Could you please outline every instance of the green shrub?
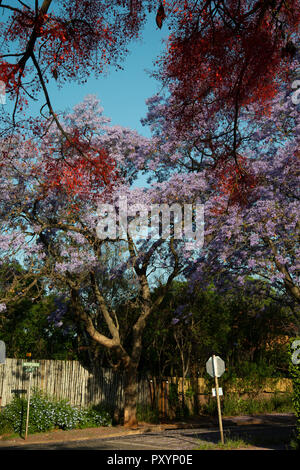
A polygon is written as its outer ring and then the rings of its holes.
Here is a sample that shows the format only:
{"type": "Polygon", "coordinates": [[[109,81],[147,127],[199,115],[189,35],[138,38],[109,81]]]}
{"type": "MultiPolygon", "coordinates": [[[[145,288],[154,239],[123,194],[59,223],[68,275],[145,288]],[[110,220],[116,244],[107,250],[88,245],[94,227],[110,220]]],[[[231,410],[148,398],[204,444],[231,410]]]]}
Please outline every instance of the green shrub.
{"type": "Polygon", "coordinates": [[[257,363],[244,361],[233,369],[226,371],[222,379],[224,390],[229,389],[233,387],[241,393],[246,393],[251,394],[253,398],[263,391],[267,378],[276,377],[276,372],[273,366],[271,366],[262,361],[257,363]]]}
{"type": "Polygon", "coordinates": [[[115,421],[116,411],[118,415],[118,411],[113,404],[105,401],[102,402],[95,405],[92,405],[91,410],[91,411],[95,411],[98,415],[105,417],[106,420],[109,420],[110,423],[113,423],[115,421]]]}
{"type": "MultiPolygon", "coordinates": [[[[66,430],[81,428],[104,426],[111,426],[111,418],[108,412],[102,411],[98,411],[92,408],[86,409],[79,409],[78,407],[70,405],[67,401],[49,397],[38,391],[34,391],[30,400],[30,408],[28,433],[34,433],[51,431],[56,428],[66,430]]],[[[1,424],[0,432],[3,433],[3,429],[6,427],[21,435],[25,432],[26,421],[27,401],[25,398],[15,397],[4,409],[1,415],[0,426],[1,424]]]]}
{"type": "Polygon", "coordinates": [[[159,412],[156,406],[155,408],[154,408],[148,405],[137,404],[137,418],[139,422],[143,422],[155,424],[159,423],[159,412]]]}
{"type": "Polygon", "coordinates": [[[207,403],[203,404],[201,407],[202,412],[210,416],[213,416],[217,414],[217,400],[210,397],[207,403]]]}
{"type": "Polygon", "coordinates": [[[175,410],[177,409],[177,408],[180,404],[178,389],[178,387],[177,383],[170,383],[169,386],[168,400],[169,406],[175,410]]]}
{"type": "Polygon", "coordinates": [[[222,414],[228,416],[232,416],[242,414],[244,413],[243,408],[243,401],[237,394],[228,395],[223,401],[222,399],[222,414]]]}
{"type": "Polygon", "coordinates": [[[0,435],[11,434],[14,432],[13,426],[8,422],[7,421],[4,416],[3,413],[0,412],[0,435]]]}
{"type": "MultiPolygon", "coordinates": [[[[290,360],[290,369],[289,367],[290,374],[293,384],[293,403],[295,412],[297,419],[297,426],[296,445],[299,450],[300,448],[300,364],[293,364],[291,358],[290,360]]],[[[290,359],[291,357],[293,352],[292,346],[293,342],[300,339],[300,337],[291,339],[289,352],[290,352],[290,359]]]]}
{"type": "MultiPolygon", "coordinates": [[[[222,415],[227,416],[248,415],[277,412],[293,412],[293,402],[291,394],[285,393],[276,393],[270,398],[261,399],[255,398],[241,398],[238,393],[232,393],[224,396],[221,400],[221,405],[222,415]]],[[[205,414],[212,415],[216,415],[217,411],[217,403],[215,398],[210,397],[208,403],[202,406],[202,410],[205,414]]]]}
{"type": "Polygon", "coordinates": [[[168,402],[170,409],[170,411],[174,414],[177,419],[181,419],[185,418],[189,415],[189,411],[187,406],[184,400],[184,404],[182,401],[182,396],[180,400],[180,394],[178,391],[178,384],[174,383],[170,383],[169,388],[168,398],[168,402]]]}
{"type": "Polygon", "coordinates": [[[294,410],[293,395],[289,393],[275,393],[273,397],[270,400],[272,408],[272,411],[281,412],[281,413],[288,412],[294,412],[294,410]]]}

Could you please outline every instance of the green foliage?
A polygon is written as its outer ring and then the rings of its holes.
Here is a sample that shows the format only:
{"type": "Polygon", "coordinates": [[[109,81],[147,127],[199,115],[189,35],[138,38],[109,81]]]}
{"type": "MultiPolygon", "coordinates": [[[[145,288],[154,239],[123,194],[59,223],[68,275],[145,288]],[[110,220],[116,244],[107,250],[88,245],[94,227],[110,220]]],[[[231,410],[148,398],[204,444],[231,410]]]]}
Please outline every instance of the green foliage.
{"type": "Polygon", "coordinates": [[[274,395],[269,401],[271,405],[271,409],[270,412],[272,411],[280,413],[283,413],[294,412],[294,410],[293,395],[288,393],[283,394],[279,393],[275,393],[274,395]]]}
{"type": "Polygon", "coordinates": [[[170,383],[169,387],[168,402],[170,409],[170,411],[174,414],[177,419],[182,419],[188,416],[189,416],[189,412],[188,408],[184,402],[183,404],[180,398],[178,390],[178,384],[174,383],[170,383]]]}
{"type": "Polygon", "coordinates": [[[169,388],[168,401],[170,406],[175,408],[177,407],[179,403],[178,384],[176,383],[171,383],[169,384],[169,388]]]}
{"type": "Polygon", "coordinates": [[[110,421],[112,423],[114,420],[114,415],[116,410],[114,405],[113,404],[109,402],[104,401],[95,405],[92,405],[91,409],[100,415],[106,416],[110,421]]]}
{"type": "Polygon", "coordinates": [[[155,424],[159,423],[159,412],[156,406],[155,408],[154,408],[148,405],[137,404],[137,418],[139,422],[143,422],[155,424]]]}
{"type": "MultiPolygon", "coordinates": [[[[210,397],[207,403],[206,403],[201,406],[201,409],[202,413],[211,416],[215,416],[217,413],[217,401],[211,397],[210,397]]],[[[223,408],[223,403],[222,405],[222,410],[223,408]]]]}
{"type": "Polygon", "coordinates": [[[270,378],[271,377],[276,377],[276,372],[275,374],[274,366],[269,364],[263,360],[255,362],[247,361],[240,362],[233,372],[229,371],[227,372],[227,376],[232,378],[238,377],[243,378],[245,384],[245,379],[249,379],[251,383],[255,386],[256,384],[259,385],[266,377],[270,378]]]}
{"type": "MultiPolygon", "coordinates": [[[[221,400],[222,415],[227,416],[250,415],[277,412],[294,412],[292,396],[287,393],[276,393],[270,398],[261,399],[246,398],[242,397],[237,393],[232,393],[223,397],[221,400]]],[[[202,406],[202,412],[212,416],[216,415],[217,411],[217,403],[215,398],[210,397],[208,403],[202,406]]]]}
{"type": "MultiPolygon", "coordinates": [[[[49,397],[36,390],[30,400],[30,412],[28,432],[31,433],[45,432],[50,431],[56,428],[65,430],[76,429],[81,429],[90,427],[107,426],[111,426],[111,419],[108,412],[98,410],[93,408],[85,409],[80,409],[67,403],[67,401],[49,397]]],[[[0,433],[5,433],[7,429],[11,429],[21,435],[25,433],[27,402],[25,398],[15,397],[4,409],[1,414],[0,425],[0,433]]]]}
{"type": "MultiPolygon", "coordinates": [[[[294,321],[289,308],[283,306],[269,298],[257,288],[255,295],[248,290],[243,288],[229,290],[221,295],[212,286],[204,291],[200,290],[190,295],[187,282],[174,282],[164,301],[148,320],[143,339],[144,348],[141,366],[147,372],[151,363],[151,374],[159,377],[166,376],[182,376],[181,354],[174,338],[174,329],[181,329],[184,333],[186,347],[184,351],[187,360],[189,354],[191,369],[188,373],[200,376],[205,376],[205,364],[210,355],[214,352],[222,357],[229,371],[239,374],[269,377],[287,377],[289,363],[286,340],[290,330],[284,330],[282,325],[287,325],[291,328],[294,321]],[[173,324],[174,317],[178,322],[173,324]]],[[[159,288],[153,292],[153,301],[160,293],[159,288]]],[[[254,285],[257,281],[252,280],[254,285]]]]}
{"type": "Polygon", "coordinates": [[[13,434],[14,432],[13,424],[6,419],[5,415],[1,412],[0,413],[0,435],[2,435],[2,436],[7,434],[8,435],[13,434]]]}
{"type": "Polygon", "coordinates": [[[196,392],[195,391],[192,387],[189,387],[185,392],[185,397],[191,399],[194,397],[196,392]]]}
{"type": "Polygon", "coordinates": [[[0,325],[0,333],[1,339],[5,342],[7,351],[7,357],[14,358],[25,357],[26,353],[31,352],[34,358],[41,359],[73,360],[77,359],[76,350],[76,335],[74,329],[71,324],[66,334],[66,328],[57,327],[53,323],[49,322],[48,317],[55,309],[54,298],[50,296],[37,301],[32,301],[31,298],[25,298],[9,305],[0,325]],[[13,336],[10,331],[14,331],[13,336]]]}
{"type": "Polygon", "coordinates": [[[289,350],[290,354],[290,376],[292,380],[293,384],[293,403],[295,412],[297,419],[297,429],[296,444],[300,450],[300,364],[293,364],[291,359],[292,353],[295,351],[292,347],[293,342],[300,339],[300,337],[290,340],[290,346],[289,350]]]}
{"type": "Polygon", "coordinates": [[[225,390],[233,386],[239,389],[240,394],[245,393],[251,394],[254,397],[260,393],[263,389],[267,379],[269,378],[276,377],[276,371],[273,365],[271,365],[263,361],[253,362],[245,361],[238,364],[236,368],[228,370],[222,377],[222,381],[225,390]]]}
{"type": "Polygon", "coordinates": [[[245,442],[243,439],[236,437],[234,438],[227,438],[224,443],[224,445],[220,440],[217,444],[210,442],[200,441],[199,448],[198,446],[196,450],[214,450],[218,449],[225,450],[231,450],[235,449],[246,448],[250,446],[249,443],[245,442]]]}
{"type": "Polygon", "coordinates": [[[179,397],[178,388],[178,384],[174,383],[170,383],[169,386],[168,402],[170,409],[175,415],[177,417],[179,417],[181,412],[181,405],[179,397]]]}

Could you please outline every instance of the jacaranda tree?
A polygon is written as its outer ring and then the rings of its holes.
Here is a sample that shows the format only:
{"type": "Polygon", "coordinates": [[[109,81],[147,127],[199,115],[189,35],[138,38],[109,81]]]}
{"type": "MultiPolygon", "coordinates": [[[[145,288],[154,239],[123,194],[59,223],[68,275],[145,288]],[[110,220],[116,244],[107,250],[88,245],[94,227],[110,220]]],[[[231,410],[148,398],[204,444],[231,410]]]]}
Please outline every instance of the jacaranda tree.
{"type": "Polygon", "coordinates": [[[23,260],[30,283],[17,276],[6,290],[1,306],[24,295],[41,281],[64,293],[76,316],[84,323],[86,330],[95,341],[113,351],[116,366],[125,370],[125,424],[136,424],[137,371],[142,349],[142,336],[147,320],[163,299],[174,279],[183,274],[194,285],[205,287],[213,278],[215,287],[221,289],[228,282],[242,282],[249,274],[268,280],[273,292],[284,288],[293,307],[299,300],[299,285],[297,276],[299,252],[298,192],[299,182],[298,139],[292,130],[297,128],[298,113],[281,90],[294,76],[298,58],[296,46],[300,15],[299,2],[269,0],[233,1],[193,1],[163,2],[135,0],[106,2],[93,0],[62,2],[59,6],[48,0],[28,6],[26,2],[1,3],[5,16],[0,32],[6,40],[6,49],[1,56],[0,79],[5,85],[8,98],[14,101],[13,113],[1,117],[1,255],[8,261],[17,256],[23,260]],[[93,72],[99,74],[109,65],[118,65],[129,41],[139,36],[148,8],[155,12],[158,28],[170,28],[166,52],[158,61],[156,75],[165,86],[165,96],[150,97],[148,115],[144,121],[152,126],[153,138],[146,139],[127,129],[109,126],[96,101],[90,97],[70,114],[60,114],[53,108],[47,84],[49,80],[57,80],[61,85],[70,80],[84,80],[93,72]],[[137,211],[130,216],[140,223],[151,220],[143,208],[157,204],[205,204],[204,248],[195,231],[196,240],[177,240],[175,215],[171,222],[172,232],[169,237],[141,237],[138,227],[134,238],[130,230],[123,230],[121,237],[114,238],[113,217],[105,219],[105,212],[120,214],[121,195],[137,211]],[[124,277],[133,280],[129,289],[120,289],[120,295],[137,300],[136,317],[131,329],[131,340],[125,346],[115,308],[119,298],[110,289],[124,277]],[[39,97],[42,93],[41,117],[26,119],[20,114],[33,98],[39,97]],[[139,171],[151,173],[153,181],[148,189],[131,189],[131,183],[139,171]],[[153,279],[162,283],[161,295],[152,303],[150,286],[153,279]],[[120,252],[120,262],[113,266],[107,262],[111,245],[120,252]],[[103,217],[108,226],[107,239],[99,237],[97,229],[103,217]]]}
{"type": "MultiPolygon", "coordinates": [[[[148,318],[163,300],[174,279],[180,275],[187,264],[187,253],[179,247],[185,243],[173,235],[157,237],[158,231],[154,225],[153,237],[144,236],[139,227],[139,212],[150,206],[173,201],[172,187],[175,183],[170,180],[168,186],[164,183],[145,189],[141,188],[131,189],[130,183],[136,172],[136,166],[143,166],[148,149],[148,140],[127,129],[108,126],[97,101],[92,97],[88,97],[85,102],[75,107],[74,112],[65,116],[63,123],[67,130],[75,120],[82,135],[92,147],[102,146],[108,149],[115,162],[114,170],[119,177],[110,185],[104,185],[87,174],[70,173],[79,178],[73,181],[75,189],[64,180],[64,173],[53,173],[53,177],[49,178],[49,152],[60,151],[63,143],[61,134],[55,125],[48,130],[41,145],[36,146],[32,140],[23,144],[21,149],[18,139],[8,144],[7,157],[15,163],[10,166],[6,165],[1,182],[1,248],[2,258],[8,261],[16,257],[21,258],[26,270],[26,276],[16,274],[6,288],[1,301],[1,305],[7,305],[28,294],[38,283],[42,283],[45,288],[64,296],[75,319],[83,324],[87,332],[93,340],[110,351],[116,368],[120,368],[125,372],[124,395],[124,424],[130,426],[136,424],[137,384],[137,373],[142,351],[142,337],[148,318]],[[114,237],[110,227],[107,236],[99,236],[99,224],[104,218],[104,225],[114,228],[113,212],[107,220],[105,213],[111,208],[120,216],[120,197],[126,198],[131,216],[128,220],[128,227],[114,237]],[[122,322],[117,313],[122,314],[121,304],[130,301],[134,302],[136,313],[130,326],[130,340],[124,343],[124,333],[120,327],[122,322]],[[152,302],[151,283],[159,280],[162,286],[160,295],[152,302]],[[112,249],[120,255],[113,261],[111,254],[112,249]],[[130,228],[130,223],[136,222],[138,226],[130,228]],[[25,282],[30,275],[31,283],[25,282]]],[[[73,152],[69,162],[75,166],[80,156],[73,152]]],[[[59,321],[63,321],[63,312],[56,311],[59,321]]],[[[186,201],[192,200],[193,196],[187,192],[186,201]]],[[[144,216],[147,224],[148,213],[144,216]]]]}

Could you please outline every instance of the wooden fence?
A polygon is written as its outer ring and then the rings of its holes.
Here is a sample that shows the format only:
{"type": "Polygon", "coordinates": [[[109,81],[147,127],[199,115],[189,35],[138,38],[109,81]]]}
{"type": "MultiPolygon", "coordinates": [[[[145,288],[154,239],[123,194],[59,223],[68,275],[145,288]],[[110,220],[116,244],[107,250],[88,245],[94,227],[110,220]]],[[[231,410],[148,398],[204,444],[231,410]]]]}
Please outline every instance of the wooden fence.
{"type": "MultiPolygon", "coordinates": [[[[91,372],[86,369],[76,361],[44,360],[39,361],[40,366],[34,370],[32,378],[32,389],[36,388],[51,396],[66,399],[72,404],[82,407],[105,402],[117,409],[122,409],[123,401],[123,374],[115,372],[110,369],[98,368],[91,372]]],[[[6,359],[6,364],[0,364],[0,388],[1,406],[4,406],[12,400],[14,394],[20,394],[28,389],[29,375],[22,366],[25,360],[19,359],[6,359]]],[[[150,403],[150,390],[147,381],[141,380],[138,387],[139,397],[140,403],[150,403]]]]}
{"type": "MultiPolygon", "coordinates": [[[[99,368],[90,372],[77,361],[39,360],[40,366],[33,371],[32,388],[36,388],[51,396],[67,399],[69,403],[83,408],[93,404],[104,403],[112,407],[117,414],[123,409],[123,375],[110,369],[99,368]]],[[[182,385],[182,379],[170,378],[159,382],[156,378],[144,377],[139,380],[138,389],[138,403],[144,406],[156,404],[162,417],[172,416],[172,404],[169,399],[172,382],[176,387],[180,398],[184,392],[186,398],[185,403],[191,410],[195,410],[195,401],[199,405],[207,400],[211,393],[208,383],[202,378],[198,378],[194,382],[187,380],[182,385]],[[194,395],[189,397],[189,392],[193,389],[194,395]]],[[[20,359],[6,359],[6,364],[0,364],[0,405],[4,406],[11,401],[14,395],[27,392],[29,375],[24,369],[22,364],[27,361],[20,359]]],[[[292,382],[288,379],[267,379],[259,394],[270,396],[275,392],[292,392],[292,382]]],[[[241,392],[243,384],[237,384],[237,389],[230,392],[241,392]]]]}

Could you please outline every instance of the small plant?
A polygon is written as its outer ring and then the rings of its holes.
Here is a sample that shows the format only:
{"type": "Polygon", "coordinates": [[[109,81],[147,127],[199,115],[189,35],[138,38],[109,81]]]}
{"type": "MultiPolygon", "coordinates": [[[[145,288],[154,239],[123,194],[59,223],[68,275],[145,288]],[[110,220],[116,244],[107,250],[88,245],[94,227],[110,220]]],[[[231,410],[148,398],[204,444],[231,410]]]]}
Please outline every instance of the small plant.
{"type": "Polygon", "coordinates": [[[137,406],[137,417],[138,421],[143,422],[155,424],[159,423],[159,412],[157,408],[154,408],[150,406],[147,406],[139,404],[137,406]]]}
{"type": "Polygon", "coordinates": [[[207,403],[203,404],[202,406],[202,410],[203,414],[208,414],[206,415],[212,416],[216,415],[217,411],[217,403],[216,399],[213,399],[210,397],[207,403]]]}
{"type": "Polygon", "coordinates": [[[193,388],[189,387],[186,391],[185,394],[186,398],[192,399],[195,395],[195,390],[194,392],[193,388]]]}
{"type": "Polygon", "coordinates": [[[178,389],[178,385],[175,383],[170,383],[169,388],[168,398],[168,402],[171,412],[177,417],[175,418],[179,417],[181,410],[181,405],[179,397],[178,389]]]}
{"type": "Polygon", "coordinates": [[[14,431],[13,427],[5,418],[1,412],[0,414],[0,435],[4,436],[5,435],[10,435],[14,433],[14,431]]]}
{"type": "Polygon", "coordinates": [[[98,416],[102,416],[104,420],[105,416],[105,420],[111,424],[113,423],[115,419],[116,409],[111,403],[107,402],[102,402],[95,405],[92,405],[90,409],[92,412],[96,412],[98,416]]]}
{"type": "MultiPolygon", "coordinates": [[[[189,415],[189,411],[184,399],[180,398],[180,394],[178,391],[178,385],[175,383],[170,383],[169,389],[168,400],[169,408],[170,406],[170,411],[174,414],[177,419],[181,419],[185,418],[189,415]]],[[[191,395],[189,391],[189,396],[191,395]]]]}
{"type": "Polygon", "coordinates": [[[297,438],[297,436],[296,436],[291,439],[290,446],[289,446],[291,450],[295,450],[298,451],[300,450],[300,446],[299,441],[297,438]]]}

